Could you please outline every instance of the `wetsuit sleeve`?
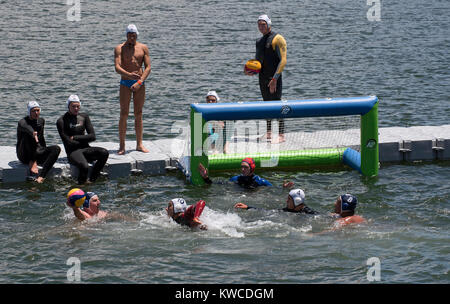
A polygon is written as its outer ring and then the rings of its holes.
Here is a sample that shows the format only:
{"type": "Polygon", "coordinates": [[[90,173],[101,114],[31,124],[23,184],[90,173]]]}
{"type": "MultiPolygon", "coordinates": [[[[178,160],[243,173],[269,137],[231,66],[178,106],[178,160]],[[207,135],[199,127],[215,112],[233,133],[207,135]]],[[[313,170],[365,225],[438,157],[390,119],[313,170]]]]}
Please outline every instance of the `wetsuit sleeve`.
{"type": "Polygon", "coordinates": [[[90,116],[86,115],[84,116],[85,120],[85,125],[86,133],[88,134],[82,135],[75,135],[74,134],[73,139],[79,141],[91,142],[96,140],[95,132],[89,117],[90,116]]]}
{"type": "Polygon", "coordinates": [[[237,182],[239,177],[239,175],[237,175],[232,177],[228,180],[232,182],[237,182]]]}
{"type": "Polygon", "coordinates": [[[27,123],[26,118],[25,120],[24,118],[20,120],[18,124],[18,130],[21,132],[25,133],[30,136],[33,136],[34,128],[33,130],[32,126],[27,123]]]}
{"type": "Polygon", "coordinates": [[[274,38],[272,42],[272,47],[277,54],[280,59],[280,62],[273,77],[274,78],[278,79],[283,71],[287,61],[287,45],[285,40],[284,37],[279,34],[277,34],[274,38]]]}
{"type": "Polygon", "coordinates": [[[262,178],[258,176],[255,179],[255,180],[258,184],[260,186],[272,186],[272,184],[268,181],[267,180],[262,178]]]}
{"type": "Polygon", "coordinates": [[[40,133],[38,135],[39,144],[43,147],[46,147],[46,143],[44,135],[45,120],[43,118],[41,122],[42,123],[42,127],[40,133]]]}

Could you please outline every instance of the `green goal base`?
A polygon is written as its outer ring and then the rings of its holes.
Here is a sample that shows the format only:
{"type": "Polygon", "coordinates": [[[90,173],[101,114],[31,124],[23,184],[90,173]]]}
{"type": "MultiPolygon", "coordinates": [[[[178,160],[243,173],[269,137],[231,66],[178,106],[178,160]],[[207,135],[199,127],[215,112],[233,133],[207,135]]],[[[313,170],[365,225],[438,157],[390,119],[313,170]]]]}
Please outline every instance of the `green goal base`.
{"type": "Polygon", "coordinates": [[[244,158],[249,157],[254,158],[257,168],[263,168],[267,169],[272,168],[314,167],[329,166],[343,165],[343,157],[344,151],[348,148],[331,148],[327,149],[322,149],[304,150],[250,153],[228,154],[221,154],[209,155],[209,171],[220,171],[240,169],[241,162],[244,158]]]}

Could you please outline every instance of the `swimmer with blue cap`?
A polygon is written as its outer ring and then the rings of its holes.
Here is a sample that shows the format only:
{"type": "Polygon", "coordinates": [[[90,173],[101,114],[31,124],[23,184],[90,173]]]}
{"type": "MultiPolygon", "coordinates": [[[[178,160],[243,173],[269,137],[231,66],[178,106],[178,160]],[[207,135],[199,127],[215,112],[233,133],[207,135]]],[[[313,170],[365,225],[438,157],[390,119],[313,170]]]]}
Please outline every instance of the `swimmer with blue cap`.
{"type": "Polygon", "coordinates": [[[67,200],[66,204],[73,209],[75,215],[79,220],[83,221],[90,218],[94,217],[103,218],[107,215],[107,212],[100,210],[100,206],[101,202],[97,194],[93,192],[85,192],[81,189],[77,189],[77,191],[72,191],[73,189],[68,193],[67,200]],[[82,206],[78,207],[74,202],[75,198],[77,200],[82,197],[85,197],[82,206]],[[83,209],[79,208],[82,207],[83,209]]]}
{"type": "Polygon", "coordinates": [[[334,205],[334,215],[340,217],[336,221],[336,226],[343,226],[349,224],[357,224],[365,222],[364,218],[358,215],[355,215],[355,210],[358,202],[357,197],[351,194],[343,194],[338,197],[334,205]]]}

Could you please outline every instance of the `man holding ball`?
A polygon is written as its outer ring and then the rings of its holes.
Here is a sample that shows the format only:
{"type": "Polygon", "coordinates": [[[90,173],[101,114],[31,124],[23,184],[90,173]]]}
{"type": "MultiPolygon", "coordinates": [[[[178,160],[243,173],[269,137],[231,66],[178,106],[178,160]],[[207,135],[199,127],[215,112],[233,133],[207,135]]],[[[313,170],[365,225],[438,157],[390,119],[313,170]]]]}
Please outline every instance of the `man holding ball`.
{"type": "MultiPolygon", "coordinates": [[[[282,92],[282,76],[281,74],[286,64],[286,59],[287,47],[286,42],[283,36],[272,31],[270,18],[266,15],[261,15],[258,19],[258,28],[263,36],[256,43],[256,53],[255,57],[261,64],[261,70],[259,73],[259,83],[262,96],[264,101],[281,100],[282,92]]],[[[267,119],[267,140],[271,140],[274,143],[284,142],[284,120],[279,119],[279,138],[272,140],[271,135],[271,121],[267,119]]],[[[244,73],[252,77],[255,73],[244,67],[244,73]]]]}

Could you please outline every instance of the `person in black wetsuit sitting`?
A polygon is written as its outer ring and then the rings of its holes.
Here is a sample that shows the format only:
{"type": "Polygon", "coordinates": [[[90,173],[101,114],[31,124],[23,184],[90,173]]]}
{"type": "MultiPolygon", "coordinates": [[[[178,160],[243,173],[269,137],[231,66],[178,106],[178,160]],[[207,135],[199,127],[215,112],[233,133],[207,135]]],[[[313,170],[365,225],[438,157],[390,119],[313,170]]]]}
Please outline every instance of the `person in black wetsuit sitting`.
{"type": "MultiPolygon", "coordinates": [[[[306,206],[305,201],[305,195],[303,189],[294,189],[289,192],[288,197],[286,203],[286,207],[280,210],[287,212],[299,213],[312,214],[318,214],[318,212],[306,206]]],[[[246,209],[244,210],[253,209],[259,209],[254,207],[247,205],[243,203],[237,203],[234,207],[238,209],[246,209]]]]}
{"type": "Polygon", "coordinates": [[[192,228],[198,227],[203,230],[207,230],[207,226],[200,221],[199,218],[206,204],[206,202],[202,200],[197,201],[195,204],[188,207],[185,200],[182,198],[176,198],[171,200],[168,204],[166,211],[169,217],[170,217],[179,224],[191,227],[192,228]]]}
{"type": "Polygon", "coordinates": [[[69,162],[74,165],[79,169],[78,184],[83,184],[87,181],[88,175],[89,163],[95,162],[91,175],[89,178],[90,182],[95,181],[99,176],[109,156],[108,150],[100,147],[91,147],[88,143],[96,140],[94,129],[87,113],[79,113],[81,106],[80,98],[76,95],[71,95],[67,101],[68,111],[57,120],[57,128],[64,145],[69,162]]]}
{"type": "Polygon", "coordinates": [[[35,101],[31,101],[27,103],[28,112],[28,116],[24,117],[18,122],[16,152],[18,159],[23,163],[29,165],[29,176],[36,182],[41,183],[44,181],[47,174],[53,166],[59,156],[61,149],[59,146],[55,145],[47,147],[44,135],[44,130],[45,120],[40,117],[40,105],[35,101]],[[40,173],[37,166],[38,164],[43,166],[40,173]]]}

